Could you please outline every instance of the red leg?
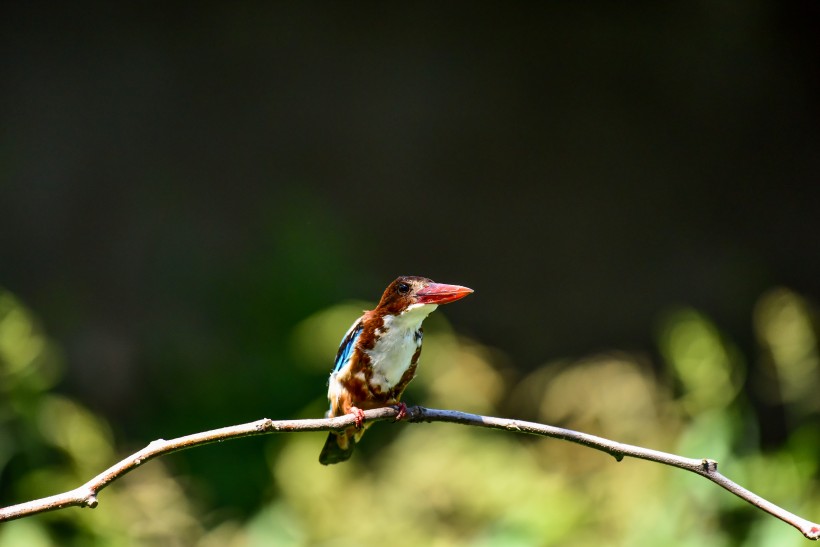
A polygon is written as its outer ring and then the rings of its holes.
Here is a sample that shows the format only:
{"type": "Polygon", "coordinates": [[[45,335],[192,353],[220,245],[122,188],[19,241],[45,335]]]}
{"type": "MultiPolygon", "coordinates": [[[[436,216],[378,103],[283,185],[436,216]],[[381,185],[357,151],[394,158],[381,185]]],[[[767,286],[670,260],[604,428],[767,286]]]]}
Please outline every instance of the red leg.
{"type": "Polygon", "coordinates": [[[355,418],[355,425],[356,429],[362,429],[365,418],[364,411],[353,405],[350,409],[350,413],[354,414],[355,418]]]}
{"type": "Polygon", "coordinates": [[[399,421],[405,419],[407,416],[407,405],[403,402],[401,402],[396,405],[393,405],[397,408],[398,412],[397,416],[395,417],[395,421],[399,421]]]}

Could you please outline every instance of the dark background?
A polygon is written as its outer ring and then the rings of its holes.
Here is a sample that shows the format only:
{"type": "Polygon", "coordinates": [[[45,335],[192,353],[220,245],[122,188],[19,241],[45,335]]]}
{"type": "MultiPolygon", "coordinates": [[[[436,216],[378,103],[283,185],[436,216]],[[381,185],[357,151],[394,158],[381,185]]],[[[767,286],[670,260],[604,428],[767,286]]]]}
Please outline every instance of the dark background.
{"type": "MultiPolygon", "coordinates": [[[[763,290],[783,284],[817,302],[820,298],[820,76],[816,2],[728,1],[677,3],[349,3],[55,4],[3,4],[0,24],[0,283],[32,308],[66,353],[62,390],[108,418],[123,449],[151,440],[267,416],[292,418],[312,403],[323,406],[325,376],[299,367],[287,349],[292,326],[311,313],[349,298],[376,300],[387,283],[402,273],[473,287],[476,295],[445,312],[457,330],[501,350],[521,374],[557,357],[615,348],[652,352],[656,319],[669,305],[692,305],[707,314],[747,352],[753,354],[752,307],[763,290]]],[[[230,453],[209,449],[177,458],[176,465],[211,474],[228,458],[248,462],[239,475],[223,478],[232,504],[250,506],[266,471],[251,440],[230,453]]]]}

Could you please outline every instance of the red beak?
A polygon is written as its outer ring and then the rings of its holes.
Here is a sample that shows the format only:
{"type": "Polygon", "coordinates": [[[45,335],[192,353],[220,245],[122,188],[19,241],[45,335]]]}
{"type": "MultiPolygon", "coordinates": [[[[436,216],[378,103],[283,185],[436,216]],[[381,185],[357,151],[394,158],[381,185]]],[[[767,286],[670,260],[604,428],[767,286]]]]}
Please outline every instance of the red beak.
{"type": "Polygon", "coordinates": [[[443,304],[452,302],[460,299],[475,291],[471,289],[463,286],[435,283],[431,283],[417,292],[416,294],[418,302],[424,304],[443,304]]]}

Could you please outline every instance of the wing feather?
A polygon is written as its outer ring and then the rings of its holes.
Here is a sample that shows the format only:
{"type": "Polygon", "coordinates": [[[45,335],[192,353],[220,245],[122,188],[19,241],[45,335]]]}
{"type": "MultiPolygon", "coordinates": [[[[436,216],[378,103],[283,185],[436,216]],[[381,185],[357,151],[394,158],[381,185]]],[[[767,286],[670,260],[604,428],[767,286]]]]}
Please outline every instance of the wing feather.
{"type": "Polygon", "coordinates": [[[356,342],[361,334],[363,327],[361,318],[359,318],[350,328],[342,339],[340,346],[338,350],[333,371],[334,373],[338,372],[346,366],[350,361],[356,342]]]}

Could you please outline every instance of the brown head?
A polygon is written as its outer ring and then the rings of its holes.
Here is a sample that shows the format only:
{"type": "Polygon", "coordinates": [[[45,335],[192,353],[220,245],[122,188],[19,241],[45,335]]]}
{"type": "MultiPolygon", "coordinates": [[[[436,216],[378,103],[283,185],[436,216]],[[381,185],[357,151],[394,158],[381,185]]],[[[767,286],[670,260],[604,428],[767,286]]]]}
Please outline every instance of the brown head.
{"type": "Polygon", "coordinates": [[[427,278],[416,276],[401,276],[395,280],[387,287],[379,303],[377,310],[396,315],[401,313],[414,304],[444,304],[456,301],[472,293],[472,289],[462,286],[436,283],[427,278]]]}

